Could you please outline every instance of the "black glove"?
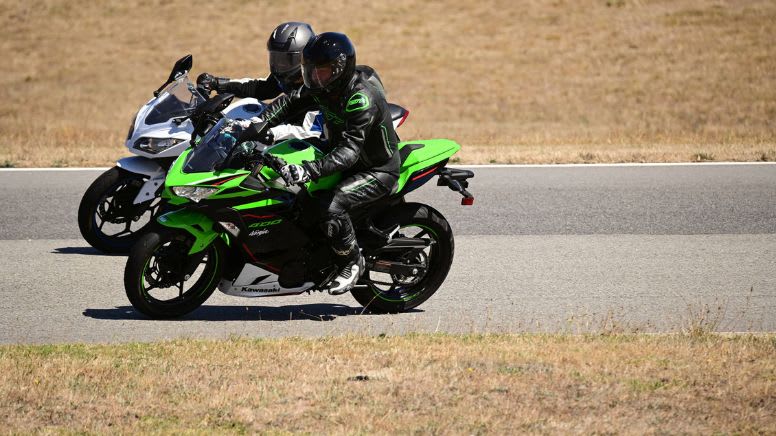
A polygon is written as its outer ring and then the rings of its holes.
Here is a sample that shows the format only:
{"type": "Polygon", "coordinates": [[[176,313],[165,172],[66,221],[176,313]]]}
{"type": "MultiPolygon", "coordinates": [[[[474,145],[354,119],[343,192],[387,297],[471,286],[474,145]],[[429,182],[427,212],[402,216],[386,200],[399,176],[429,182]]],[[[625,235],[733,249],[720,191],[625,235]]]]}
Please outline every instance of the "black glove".
{"type": "Polygon", "coordinates": [[[214,90],[216,93],[220,93],[224,91],[224,86],[229,80],[228,78],[216,77],[206,72],[201,74],[197,78],[197,85],[208,93],[214,90]]]}
{"type": "Polygon", "coordinates": [[[251,123],[249,127],[242,131],[237,139],[237,143],[248,141],[258,141],[266,145],[271,145],[274,141],[274,136],[270,130],[267,122],[262,121],[257,123],[251,123]]]}
{"type": "Polygon", "coordinates": [[[265,128],[263,132],[261,133],[259,138],[258,141],[265,145],[272,145],[274,142],[274,135],[269,128],[265,128]]]}

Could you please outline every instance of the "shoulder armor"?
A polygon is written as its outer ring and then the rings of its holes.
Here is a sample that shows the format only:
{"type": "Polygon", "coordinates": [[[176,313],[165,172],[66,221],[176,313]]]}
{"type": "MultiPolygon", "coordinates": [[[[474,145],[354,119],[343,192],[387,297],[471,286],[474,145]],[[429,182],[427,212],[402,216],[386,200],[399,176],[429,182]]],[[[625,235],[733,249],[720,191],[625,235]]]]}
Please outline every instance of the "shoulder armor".
{"type": "Polygon", "coordinates": [[[359,90],[350,96],[345,106],[345,112],[348,113],[362,111],[370,107],[371,101],[369,96],[366,90],[359,90]]]}

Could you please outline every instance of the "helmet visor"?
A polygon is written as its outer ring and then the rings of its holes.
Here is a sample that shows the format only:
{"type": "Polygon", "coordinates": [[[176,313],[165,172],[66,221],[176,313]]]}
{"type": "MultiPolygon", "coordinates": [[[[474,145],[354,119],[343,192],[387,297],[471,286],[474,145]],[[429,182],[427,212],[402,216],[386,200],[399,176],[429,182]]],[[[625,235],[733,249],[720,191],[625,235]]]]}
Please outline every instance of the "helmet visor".
{"type": "Polygon", "coordinates": [[[342,74],[344,70],[345,62],[344,56],[340,56],[332,61],[316,64],[306,61],[303,62],[302,69],[305,86],[311,89],[318,89],[325,88],[338,79],[342,74]]]}
{"type": "Polygon", "coordinates": [[[285,75],[292,73],[300,67],[301,61],[301,52],[291,52],[269,51],[269,58],[270,70],[273,74],[280,75],[285,75]]]}
{"type": "Polygon", "coordinates": [[[315,66],[316,65],[303,66],[303,73],[305,85],[309,88],[314,89],[318,89],[323,88],[333,81],[333,73],[331,64],[326,64],[315,66]]]}

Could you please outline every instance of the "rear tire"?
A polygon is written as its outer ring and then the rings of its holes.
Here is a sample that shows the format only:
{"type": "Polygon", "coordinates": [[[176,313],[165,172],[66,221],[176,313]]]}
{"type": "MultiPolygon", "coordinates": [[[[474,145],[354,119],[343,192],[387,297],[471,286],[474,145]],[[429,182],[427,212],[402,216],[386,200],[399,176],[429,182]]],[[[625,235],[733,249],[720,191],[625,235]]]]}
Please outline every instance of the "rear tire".
{"type": "Polygon", "coordinates": [[[99,176],[89,187],[82,197],[78,211],[78,223],[80,232],[86,241],[93,247],[105,253],[112,254],[127,254],[131,248],[154,221],[154,208],[152,208],[149,221],[133,230],[131,226],[135,223],[134,219],[135,212],[143,208],[143,215],[147,214],[150,203],[133,205],[132,202],[147,178],[142,175],[123,170],[117,167],[113,167],[99,176]],[[109,224],[113,226],[125,226],[125,230],[116,234],[109,234],[103,231],[104,224],[109,224]]]}
{"type": "MultiPolygon", "coordinates": [[[[419,306],[434,294],[444,281],[450,269],[454,255],[454,239],[452,230],[443,215],[431,207],[426,205],[415,203],[406,203],[393,208],[389,216],[379,222],[378,226],[383,229],[389,228],[398,224],[401,228],[399,233],[403,233],[404,229],[419,228],[424,230],[428,238],[434,240],[426,259],[428,265],[426,273],[414,283],[407,285],[402,283],[398,290],[382,290],[376,285],[370,283],[370,271],[366,270],[359,283],[368,285],[364,287],[360,286],[352,290],[353,297],[369,311],[377,313],[396,313],[406,311],[419,306]]],[[[410,234],[404,234],[408,237],[417,237],[410,234]]]]}
{"type": "Polygon", "coordinates": [[[160,319],[180,317],[196,309],[204,303],[214,291],[222,275],[226,251],[221,240],[217,238],[205,251],[205,255],[192,277],[183,281],[167,280],[173,276],[165,272],[171,270],[178,274],[184,268],[172,269],[170,265],[184,264],[187,260],[191,260],[195,255],[187,256],[188,248],[186,241],[192,237],[186,232],[163,229],[159,231],[151,231],[140,237],[136,245],[132,247],[126,264],[124,277],[125,291],[130,302],[136,310],[153,319],[160,319]],[[168,299],[160,298],[157,291],[173,297],[168,299]],[[188,282],[191,287],[184,291],[179,289],[178,285],[184,288],[188,282]],[[180,291],[179,296],[174,295],[180,291]]]}

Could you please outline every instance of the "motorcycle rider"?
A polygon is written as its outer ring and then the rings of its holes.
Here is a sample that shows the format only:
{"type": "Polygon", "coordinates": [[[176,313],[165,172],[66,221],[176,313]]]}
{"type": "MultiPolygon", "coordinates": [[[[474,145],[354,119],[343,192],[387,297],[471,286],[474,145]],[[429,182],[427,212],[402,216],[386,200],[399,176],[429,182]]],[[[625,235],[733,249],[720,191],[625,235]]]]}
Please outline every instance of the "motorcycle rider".
{"type": "Polygon", "coordinates": [[[340,171],[344,179],[330,192],[321,198],[325,218],[321,226],[328,238],[336,257],[339,272],[330,285],[330,294],[342,294],[352,289],[364,270],[364,261],[357,244],[356,237],[348,211],[355,207],[374,201],[389,194],[395,189],[400,167],[400,155],[397,151],[398,140],[387,104],[383,86],[376,72],[369,66],[356,66],[355,48],[347,36],[341,33],[327,32],[314,36],[304,49],[302,57],[302,71],[304,86],[273,101],[265,111],[264,123],[251,125],[255,135],[260,138],[272,127],[284,122],[295,113],[315,107],[323,113],[331,150],[322,158],[299,165],[289,164],[281,168],[281,174],[287,182],[293,184],[321,178],[340,171]]]}
{"type": "MultiPolygon", "coordinates": [[[[209,91],[220,93],[230,93],[240,98],[252,97],[262,101],[274,99],[283,93],[287,94],[303,85],[301,66],[302,49],[315,34],[310,24],[301,22],[288,22],[278,25],[272,32],[267,42],[269,57],[270,75],[263,79],[244,79],[234,80],[223,77],[218,77],[203,72],[197,79],[198,85],[209,91]]],[[[291,117],[286,124],[277,126],[270,131],[273,136],[264,139],[275,141],[294,138],[301,139],[321,138],[323,118],[316,112],[307,112],[291,117]]]]}

